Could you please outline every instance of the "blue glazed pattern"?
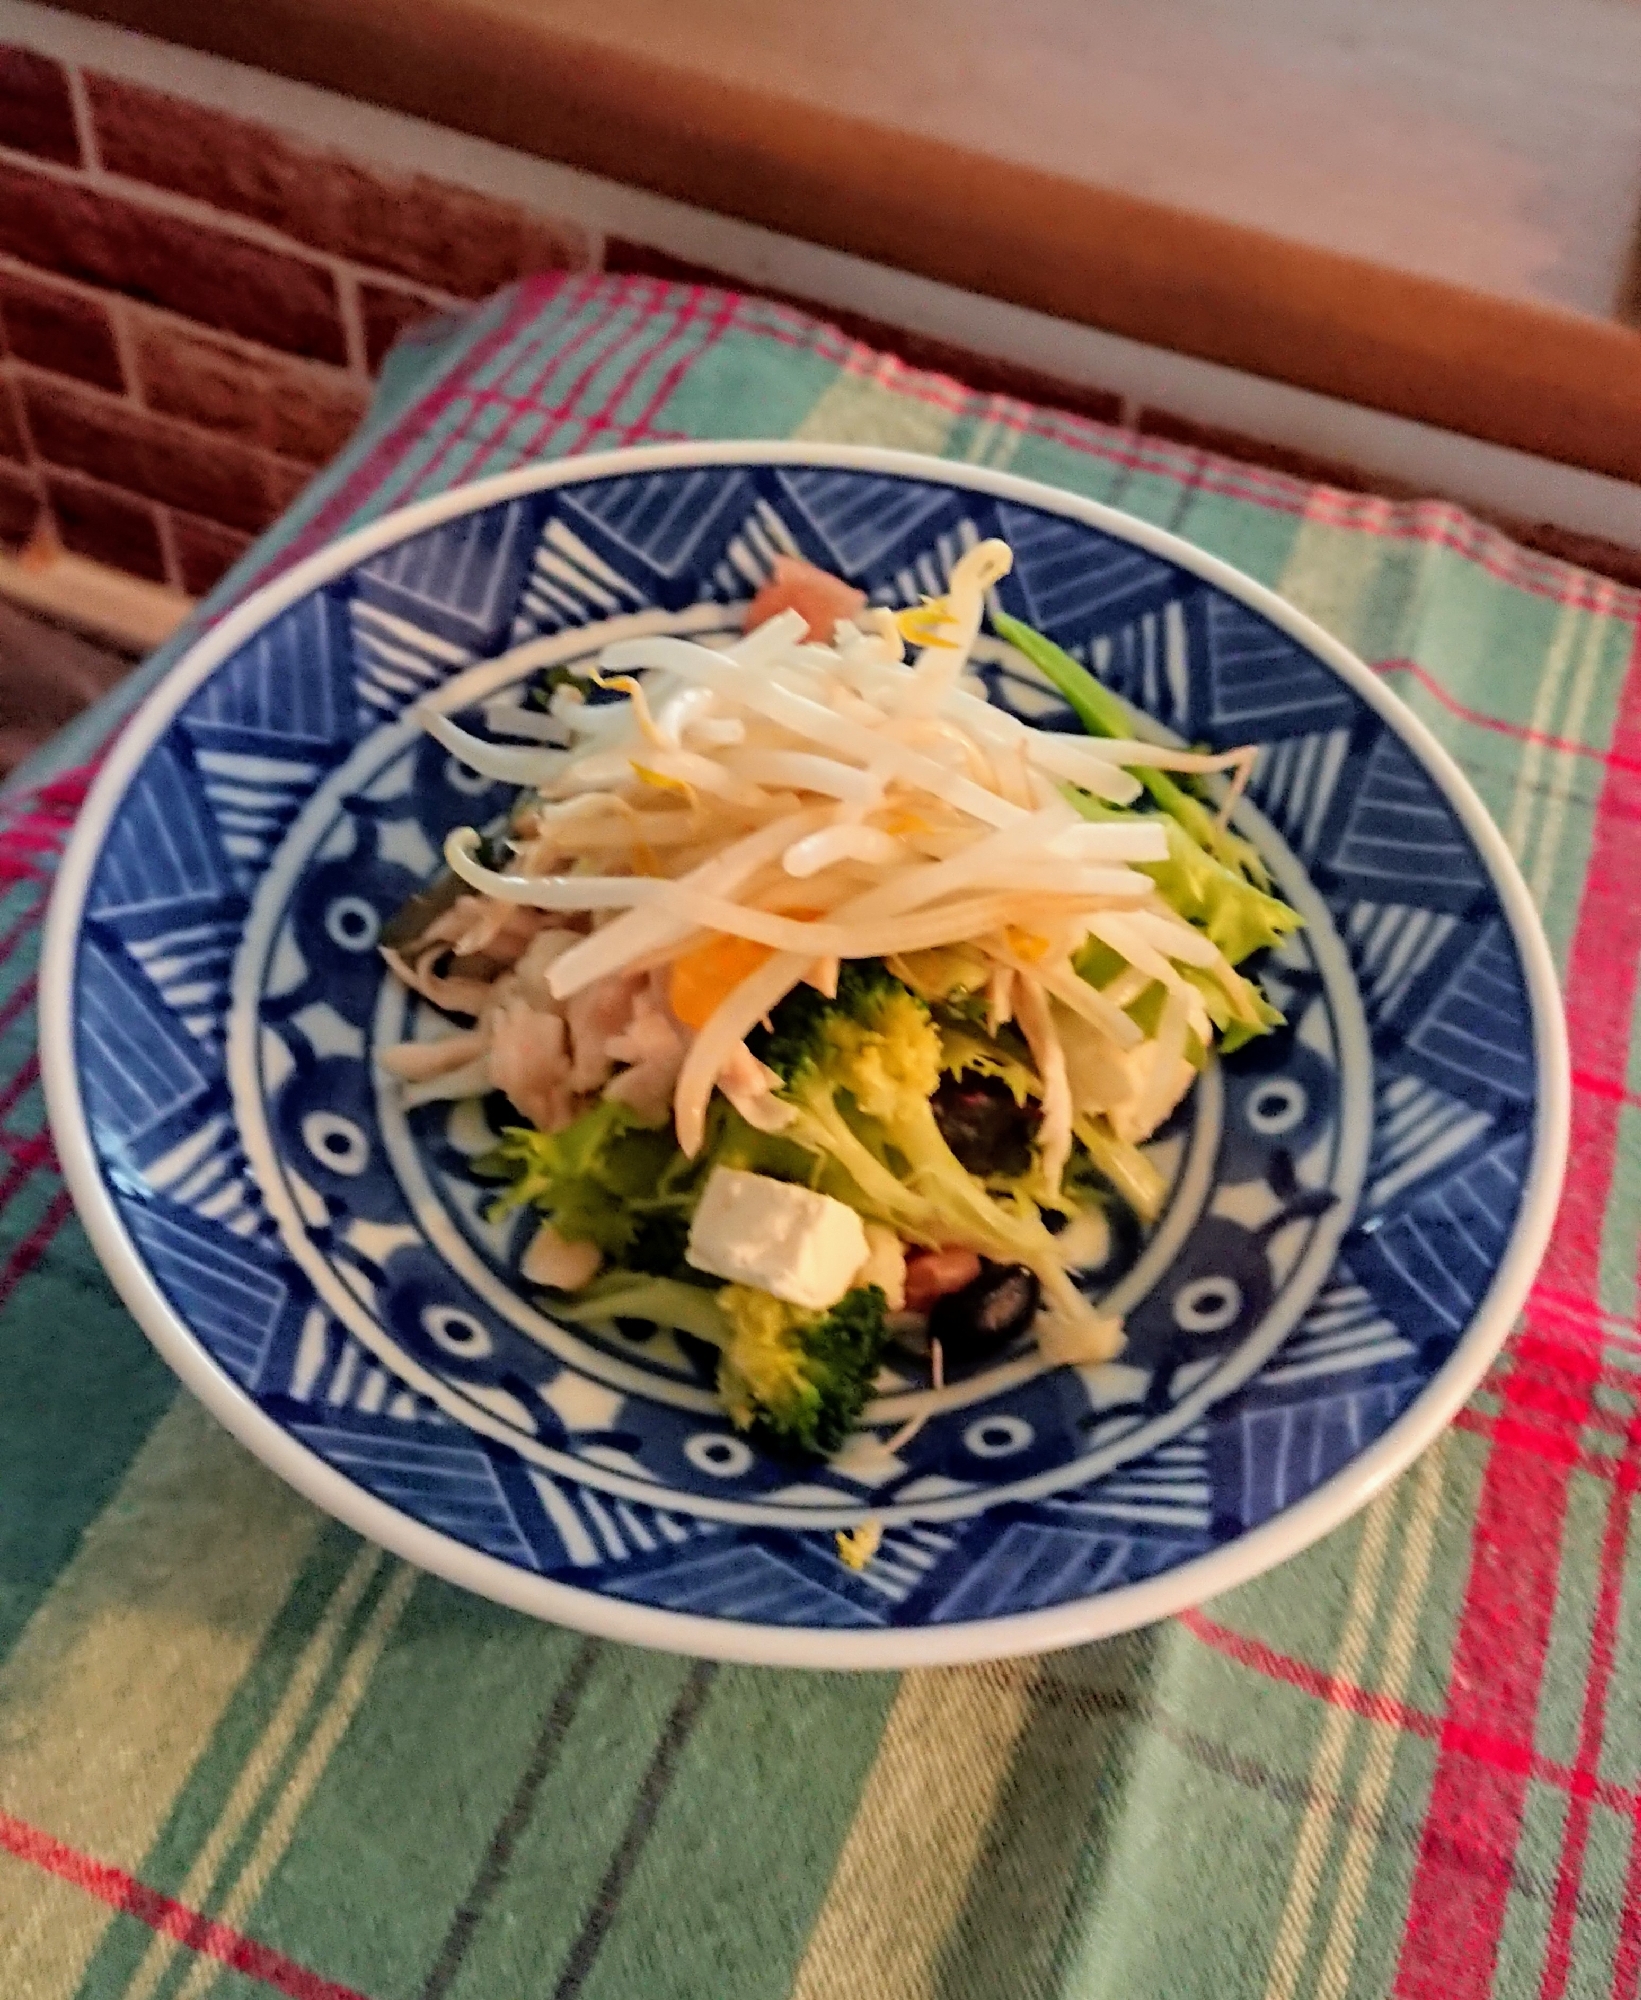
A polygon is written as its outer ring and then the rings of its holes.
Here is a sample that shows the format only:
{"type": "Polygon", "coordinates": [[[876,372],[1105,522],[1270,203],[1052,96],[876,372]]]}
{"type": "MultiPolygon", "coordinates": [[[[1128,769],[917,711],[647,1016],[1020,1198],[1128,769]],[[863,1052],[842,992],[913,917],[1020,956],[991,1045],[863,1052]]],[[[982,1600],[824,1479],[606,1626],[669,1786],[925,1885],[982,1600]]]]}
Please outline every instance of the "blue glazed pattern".
{"type": "MultiPolygon", "coordinates": [[[[270,620],[183,701],[117,805],[87,891],[75,960],[77,1078],[105,1184],[151,1278],[217,1364],[291,1438],[400,1513],[518,1569],[642,1606],[815,1631],[918,1626],[1001,1618],[1104,1595],[1159,1576],[1289,1510],[1381,1438],[1441,1369],[1471,1324],[1515,1229],[1531,1162],[1538,1072],[1522,953],[1486,866],[1447,795],[1386,719],[1301,640],[1186,567],[1082,521],[947,480],[748,460],[570,482],[479,507],[380,551],[270,620]],[[1123,1243],[1089,1285],[1125,1312],[1128,1348],[1108,1369],[1040,1372],[1020,1357],[958,1388],[895,1463],[851,1455],[800,1474],[751,1453],[671,1339],[608,1340],[553,1324],[516,1277],[528,1222],[495,1223],[468,1165],[506,1106],[430,1106],[406,1116],[370,1060],[374,1048],[436,1026],[382,971],[380,925],[431,871],[450,827],[493,819],[508,796],[452,763],[405,715],[435,688],[481,731],[509,687],[488,662],[524,639],[554,640],[573,663],[625,630],[727,630],[779,551],[802,553],[894,606],[937,592],[962,548],[991,534],[1016,550],[1000,604],[1044,630],[1172,731],[1215,747],[1264,746],[1241,820],[1308,926],[1264,971],[1290,1025],[1211,1071],[1155,1146],[1175,1194],[1151,1241],[1123,1243]],[[838,1562],[832,1529],[870,1514],[886,1524],[881,1552],[860,1575],[838,1562]]],[[[976,662],[989,696],[1044,727],[1076,727],[1055,696],[993,654],[976,662]]],[[[892,1388],[867,1415],[881,1437],[899,1422],[892,1388]]]]}

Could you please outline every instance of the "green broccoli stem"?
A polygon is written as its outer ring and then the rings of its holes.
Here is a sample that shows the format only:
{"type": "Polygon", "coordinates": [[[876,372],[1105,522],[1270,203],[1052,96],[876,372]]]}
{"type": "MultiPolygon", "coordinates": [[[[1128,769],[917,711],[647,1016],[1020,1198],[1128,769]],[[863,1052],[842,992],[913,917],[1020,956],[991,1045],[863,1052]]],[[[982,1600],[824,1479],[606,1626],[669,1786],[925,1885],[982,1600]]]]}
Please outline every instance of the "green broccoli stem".
{"type": "MultiPolygon", "coordinates": [[[[1043,673],[1071,707],[1090,735],[1112,739],[1130,739],[1140,734],[1140,723],[1128,705],[1067,652],[1022,622],[1000,612],[992,618],[997,631],[1043,673]]],[[[1263,888],[1268,887],[1268,875],[1255,849],[1220,824],[1216,816],[1164,773],[1141,766],[1133,773],[1160,809],[1209,854],[1263,888]]]]}
{"type": "Polygon", "coordinates": [[[1118,1139],[1093,1118],[1083,1117],[1074,1121],[1074,1132],[1098,1170],[1144,1223],[1154,1222],[1160,1213],[1167,1188],[1156,1168],[1138,1147],[1118,1139]]]}
{"type": "Polygon", "coordinates": [[[866,1200],[888,1220],[904,1228],[909,1220],[915,1233],[932,1246],[966,1238],[968,1246],[998,1262],[1023,1264],[1037,1276],[1046,1300],[1063,1320],[1074,1325],[1089,1320],[1093,1310],[1066,1270],[1051,1235],[1039,1220],[1002,1208],[962,1166],[942,1135],[931,1104],[924,1100],[909,1101],[887,1131],[888,1140],[907,1158],[910,1179],[904,1184],[884,1167],[844,1120],[828,1092],[823,1116],[809,1094],[800,1108],[799,1121],[787,1134],[800,1137],[805,1118],[813,1120],[812,1143],[825,1145],[856,1182],[866,1200]]]}
{"type": "Polygon", "coordinates": [[[926,1183],[933,1183],[972,1219],[975,1226],[1007,1259],[1031,1262],[1044,1245],[1052,1249],[1052,1239],[1046,1230],[994,1202],[981,1183],[962,1166],[941,1132],[932,1105],[925,1101],[904,1106],[891,1137],[911,1163],[913,1183],[922,1191],[926,1183]]]}
{"type": "Polygon", "coordinates": [[[905,1228],[935,1244],[942,1239],[928,1232],[939,1220],[931,1206],[892,1174],[855,1133],[837,1107],[831,1092],[812,1090],[793,1100],[798,1116],[782,1135],[815,1151],[834,1162],[853,1184],[840,1198],[858,1190],[861,1205],[875,1217],[905,1228]]]}
{"type": "MultiPolygon", "coordinates": [[[[797,1102],[798,1120],[783,1135],[825,1152],[847,1175],[867,1212],[935,1248],[954,1239],[954,1226],[965,1227],[972,1246],[1003,1261],[1022,1261],[1028,1232],[1026,1226],[1000,1209],[948,1150],[931,1110],[925,1103],[926,1127],[917,1132],[909,1182],[900,1181],[857,1135],[837,1107],[831,1093],[810,1090],[797,1102]],[[926,1175],[920,1162],[931,1162],[941,1194],[958,1197],[955,1203],[932,1201],[922,1185],[926,1175]]],[[[898,1144],[899,1135],[891,1130],[889,1137],[898,1144]]],[[[1053,1240],[1043,1231],[1044,1244],[1053,1240]]]]}
{"type": "Polygon", "coordinates": [[[597,1279],[571,1298],[553,1298],[549,1307],[554,1317],[578,1324],[605,1325],[622,1318],[645,1319],[660,1327],[688,1334],[722,1349],[731,1338],[731,1329],[712,1291],[676,1279],[638,1275],[617,1271],[597,1279]]]}

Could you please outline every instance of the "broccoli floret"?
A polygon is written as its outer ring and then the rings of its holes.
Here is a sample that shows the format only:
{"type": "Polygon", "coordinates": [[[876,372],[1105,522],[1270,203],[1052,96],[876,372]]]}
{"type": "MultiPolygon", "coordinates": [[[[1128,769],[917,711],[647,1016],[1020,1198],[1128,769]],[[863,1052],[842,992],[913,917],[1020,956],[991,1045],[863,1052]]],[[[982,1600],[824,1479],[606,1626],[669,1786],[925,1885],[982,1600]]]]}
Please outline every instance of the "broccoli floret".
{"type": "Polygon", "coordinates": [[[593,1281],[572,1299],[552,1303],[555,1317],[601,1328],[627,1317],[647,1320],[718,1349],[717,1389],[734,1422],[767,1449],[784,1456],[824,1456],[837,1450],[853,1427],[870,1394],[887,1340],[885,1293],[876,1284],[852,1289],[827,1313],[806,1312],[753,1287],[727,1285],[714,1291],[676,1279],[613,1271],[593,1281]]]}
{"type": "Polygon", "coordinates": [[[802,986],[782,1001],[755,1052],[782,1078],[782,1094],[797,1115],[781,1136],[830,1158],[843,1179],[829,1178],[828,1191],[916,1242],[964,1244],[1003,1264],[1023,1263],[1038,1274],[1047,1300],[1060,1318],[1074,1325],[1089,1320],[1091,1309],[1067,1276],[1033,1204],[999,1201],[960,1163],[941,1131],[933,1102],[945,1065],[940,1031],[928,1007],[877,960],[844,962],[835,1001],[802,986]]]}
{"type": "Polygon", "coordinates": [[[689,1233],[690,1219],[688,1214],[676,1209],[662,1209],[635,1214],[631,1236],[621,1256],[621,1262],[627,1269],[660,1277],[688,1276],[684,1255],[689,1233]]]}
{"type": "Polygon", "coordinates": [[[683,1158],[669,1128],[648,1125],[626,1106],[603,1099],[555,1134],[525,1127],[507,1127],[497,1145],[473,1163],[476,1174],[510,1183],[491,1210],[495,1218],[528,1203],[548,1218],[567,1241],[592,1241],[609,1257],[630,1263],[630,1248],[642,1225],[678,1213],[686,1231],[695,1175],[683,1158]]]}
{"type": "Polygon", "coordinates": [[[837,1450],[852,1429],[870,1393],[886,1341],[886,1296],[876,1284],[852,1289],[826,1314],[806,1312],[753,1287],[729,1284],[716,1295],[729,1329],[719,1360],[718,1390],[736,1426],[752,1433],[767,1449],[787,1455],[826,1456],[837,1450]]]}
{"type": "MultiPolygon", "coordinates": [[[[867,1038],[893,1038],[909,1044],[900,1061],[931,1061],[927,1039],[932,1030],[929,1008],[879,960],[845,960],[839,970],[836,999],[828,999],[810,984],[796,986],[778,1006],[769,1029],[753,1042],[753,1052],[787,1081],[807,1067],[825,1061],[834,1049],[860,1049],[867,1038]]],[[[939,1072],[939,1037],[935,1037],[927,1090],[935,1088],[939,1072]]]]}
{"type": "MultiPolygon", "coordinates": [[[[847,961],[841,968],[836,999],[828,1000],[808,985],[795,988],[775,1011],[770,1030],[752,1041],[753,1051],[782,1079],[783,1095],[799,1115],[781,1136],[831,1159],[846,1177],[830,1188],[864,1213],[913,1229],[931,1227],[936,1219],[927,1198],[890,1159],[899,1123],[919,1124],[921,1110],[933,1125],[929,1101],[940,1082],[940,1039],[927,1006],[877,961],[847,961]]],[[[939,1140],[960,1179],[968,1175],[939,1140]]]]}

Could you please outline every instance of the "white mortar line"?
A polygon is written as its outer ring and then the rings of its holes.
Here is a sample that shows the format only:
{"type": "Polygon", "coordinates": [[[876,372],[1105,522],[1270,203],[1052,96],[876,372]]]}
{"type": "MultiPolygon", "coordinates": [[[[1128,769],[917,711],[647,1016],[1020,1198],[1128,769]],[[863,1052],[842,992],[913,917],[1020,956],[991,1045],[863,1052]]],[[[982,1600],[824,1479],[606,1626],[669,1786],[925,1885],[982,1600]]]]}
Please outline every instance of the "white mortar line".
{"type": "Polygon", "coordinates": [[[85,169],[94,179],[101,171],[101,153],[83,74],[79,64],[67,63],[65,69],[74,122],[85,169]]]}

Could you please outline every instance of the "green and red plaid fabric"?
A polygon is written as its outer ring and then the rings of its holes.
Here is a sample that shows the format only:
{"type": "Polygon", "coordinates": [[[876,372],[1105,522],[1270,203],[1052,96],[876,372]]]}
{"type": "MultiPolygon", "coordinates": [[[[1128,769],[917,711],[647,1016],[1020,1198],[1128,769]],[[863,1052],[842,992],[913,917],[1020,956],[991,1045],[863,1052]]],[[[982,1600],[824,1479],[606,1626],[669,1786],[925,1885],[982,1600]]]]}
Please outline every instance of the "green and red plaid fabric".
{"type": "Polygon", "coordinates": [[[278,1484],[180,1393],[103,1281],[54,1170],[34,1061],[33,978],[43,900],[113,709],[0,811],[0,1995],[6,2000],[359,2000],[1370,2000],[1635,2000],[1641,1978],[1641,1574],[1631,1545],[1641,1462],[1641,1064],[1634,1029],[1641,944],[1641,606],[1634,591],[1518,548],[1452,506],[1351,496],[923,375],[774,304],[644,281],[563,279],[510,292],[421,358],[421,372],[202,612],[203,617],[328,537],[453,483],[541,457],[662,438],[788,436],[880,442],[1013,469],[1157,520],[1266,581],[1361,652],[1443,737],[1503,826],[1544,913],[1567,987],[1577,1091],[1571,1174],[1552,1249],[1514,1342],[1453,1430],[1353,1523],[1275,1574],[1176,1622],[1078,1653],[977,1669],[857,1678],[713,1667],[583,1640],[471,1599],[360,1542],[278,1484]]]}

